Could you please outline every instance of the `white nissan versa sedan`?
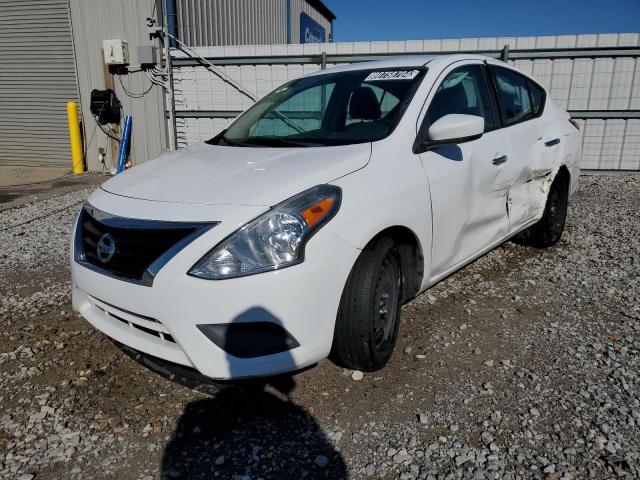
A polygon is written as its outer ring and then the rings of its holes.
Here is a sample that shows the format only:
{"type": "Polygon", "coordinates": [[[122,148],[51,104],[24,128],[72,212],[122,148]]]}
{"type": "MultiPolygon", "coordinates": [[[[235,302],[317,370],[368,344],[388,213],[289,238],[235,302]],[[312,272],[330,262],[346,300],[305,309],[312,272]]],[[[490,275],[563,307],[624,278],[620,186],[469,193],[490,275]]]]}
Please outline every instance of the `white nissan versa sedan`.
{"type": "Polygon", "coordinates": [[[278,87],[238,117],[227,129],[210,140],[187,149],[169,153],[110,179],[88,198],[78,217],[72,248],[73,306],[92,324],[125,349],[166,370],[187,371],[202,378],[221,379],[264,376],[300,369],[328,356],[341,366],[367,371],[379,370],[390,359],[398,333],[401,305],[491,249],[514,237],[535,247],[548,247],[558,242],[564,227],[568,198],[578,185],[579,126],[552,102],[542,86],[506,64],[488,57],[464,55],[402,57],[323,70],[278,87]]]}

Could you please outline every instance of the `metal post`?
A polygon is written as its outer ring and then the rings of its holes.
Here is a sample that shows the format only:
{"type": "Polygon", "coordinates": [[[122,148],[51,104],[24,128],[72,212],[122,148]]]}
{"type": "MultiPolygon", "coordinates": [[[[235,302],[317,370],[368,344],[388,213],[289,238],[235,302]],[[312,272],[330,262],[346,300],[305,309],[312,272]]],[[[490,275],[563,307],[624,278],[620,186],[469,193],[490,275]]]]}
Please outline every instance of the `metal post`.
{"type": "Polygon", "coordinates": [[[170,45],[173,37],[169,35],[167,4],[173,0],[165,0],[164,4],[163,21],[163,28],[164,34],[163,38],[165,58],[169,83],[168,90],[169,136],[169,150],[177,150],[177,132],[175,110],[175,105],[174,88],[172,62],[170,50],[170,45]]]}
{"type": "Polygon", "coordinates": [[[76,174],[82,174],[84,171],[84,166],[81,141],[81,137],[78,119],[77,104],[70,100],[67,105],[68,124],[71,150],[73,173],[76,174]]]}
{"type": "Polygon", "coordinates": [[[286,5],[286,28],[287,40],[287,44],[291,44],[292,42],[291,10],[291,0],[287,0],[286,5]]]}
{"type": "Polygon", "coordinates": [[[509,58],[509,45],[507,44],[505,44],[503,48],[501,53],[500,58],[503,62],[507,62],[509,58]]]}
{"type": "Polygon", "coordinates": [[[323,51],[321,54],[321,68],[322,70],[326,69],[326,60],[327,56],[326,51],[323,51]]]}

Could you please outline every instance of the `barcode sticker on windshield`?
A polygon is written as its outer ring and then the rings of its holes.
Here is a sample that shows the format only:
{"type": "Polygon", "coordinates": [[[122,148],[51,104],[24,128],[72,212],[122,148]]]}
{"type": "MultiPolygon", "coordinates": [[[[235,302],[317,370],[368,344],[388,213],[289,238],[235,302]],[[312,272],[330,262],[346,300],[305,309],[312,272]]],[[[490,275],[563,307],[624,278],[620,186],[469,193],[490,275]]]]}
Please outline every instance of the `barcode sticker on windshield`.
{"type": "Polygon", "coordinates": [[[370,73],[365,79],[365,81],[394,80],[411,80],[415,78],[418,74],[420,70],[400,70],[396,71],[379,71],[370,73]]]}

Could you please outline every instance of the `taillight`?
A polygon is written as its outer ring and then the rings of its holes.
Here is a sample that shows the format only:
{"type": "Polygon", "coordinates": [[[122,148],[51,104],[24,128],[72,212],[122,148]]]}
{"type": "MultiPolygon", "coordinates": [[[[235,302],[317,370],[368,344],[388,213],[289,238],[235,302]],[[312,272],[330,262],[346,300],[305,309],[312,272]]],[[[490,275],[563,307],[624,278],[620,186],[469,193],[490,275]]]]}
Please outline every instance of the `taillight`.
{"type": "Polygon", "coordinates": [[[573,119],[574,118],[569,118],[569,122],[578,130],[580,130],[580,125],[577,120],[573,119]]]}

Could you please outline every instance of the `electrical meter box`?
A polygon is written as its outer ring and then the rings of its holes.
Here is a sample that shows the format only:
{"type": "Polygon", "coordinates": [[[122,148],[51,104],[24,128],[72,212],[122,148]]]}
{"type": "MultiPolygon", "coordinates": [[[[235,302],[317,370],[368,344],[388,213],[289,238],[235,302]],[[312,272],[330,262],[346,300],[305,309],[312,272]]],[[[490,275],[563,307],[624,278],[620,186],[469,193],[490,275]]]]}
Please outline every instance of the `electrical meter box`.
{"type": "Polygon", "coordinates": [[[157,52],[156,48],[152,45],[137,45],[137,52],[138,62],[142,67],[148,66],[152,66],[157,64],[157,52]]]}
{"type": "Polygon", "coordinates": [[[111,39],[109,40],[103,40],[103,51],[105,64],[110,65],[125,65],[129,64],[129,58],[128,43],[126,40],[118,39],[111,39]]]}

